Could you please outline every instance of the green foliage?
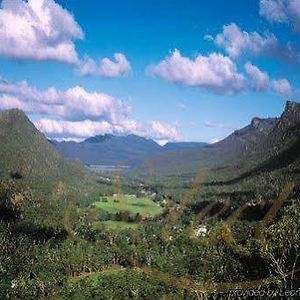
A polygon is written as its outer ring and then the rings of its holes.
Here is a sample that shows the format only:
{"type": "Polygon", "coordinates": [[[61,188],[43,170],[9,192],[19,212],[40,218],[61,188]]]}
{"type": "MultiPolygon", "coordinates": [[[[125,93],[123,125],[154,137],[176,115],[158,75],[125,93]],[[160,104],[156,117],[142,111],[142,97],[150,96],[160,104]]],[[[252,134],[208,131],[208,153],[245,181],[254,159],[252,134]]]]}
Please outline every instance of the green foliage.
{"type": "Polygon", "coordinates": [[[283,215],[279,221],[279,222],[274,223],[268,228],[264,232],[263,238],[260,242],[261,248],[260,247],[261,255],[268,261],[271,273],[278,276],[283,280],[285,288],[292,288],[294,283],[298,281],[300,277],[299,270],[300,272],[300,207],[298,201],[285,209],[283,215]]]}
{"type": "Polygon", "coordinates": [[[69,298],[76,299],[89,299],[93,298],[104,299],[130,299],[134,298],[139,299],[159,299],[163,297],[179,297],[183,295],[182,291],[175,291],[161,283],[159,280],[145,277],[145,276],[139,274],[132,270],[110,269],[100,273],[89,276],[85,278],[72,280],[70,281],[64,291],[63,295],[69,298]]]}

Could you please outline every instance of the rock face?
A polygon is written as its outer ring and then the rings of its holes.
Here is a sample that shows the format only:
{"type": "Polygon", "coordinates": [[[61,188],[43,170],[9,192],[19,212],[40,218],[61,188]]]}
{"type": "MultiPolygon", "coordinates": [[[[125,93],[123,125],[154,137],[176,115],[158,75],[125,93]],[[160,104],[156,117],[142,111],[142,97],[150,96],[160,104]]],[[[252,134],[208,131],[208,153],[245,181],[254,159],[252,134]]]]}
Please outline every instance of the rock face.
{"type": "MultiPolygon", "coordinates": [[[[228,147],[232,146],[236,147],[250,144],[254,143],[263,136],[267,135],[271,132],[278,122],[279,118],[270,118],[264,119],[256,117],[252,119],[250,124],[243,128],[235,131],[225,139],[216,144],[215,143],[216,147],[222,146],[222,147],[226,145],[228,147]]],[[[234,151],[234,149],[231,150],[234,151]]]]}
{"type": "Polygon", "coordinates": [[[284,111],[279,118],[268,118],[264,119],[255,117],[248,126],[236,131],[231,135],[215,145],[218,147],[230,149],[227,153],[234,153],[236,157],[242,157],[256,162],[267,157],[277,155],[287,147],[292,144],[298,139],[300,130],[300,104],[292,101],[287,101],[284,111]]]}
{"type": "Polygon", "coordinates": [[[288,114],[297,115],[299,118],[300,116],[300,103],[295,102],[291,101],[287,101],[286,104],[285,111],[284,109],[283,115],[287,114],[288,116],[288,114]]]}
{"type": "Polygon", "coordinates": [[[300,124],[300,103],[295,102],[291,101],[287,101],[285,108],[283,112],[279,118],[267,118],[265,119],[256,117],[252,119],[251,123],[247,126],[239,130],[237,130],[231,135],[219,143],[223,143],[229,141],[232,143],[234,139],[235,142],[250,143],[254,142],[258,139],[269,134],[274,131],[274,134],[280,135],[284,135],[286,132],[282,132],[289,129],[300,124]]]}
{"type": "Polygon", "coordinates": [[[278,126],[280,128],[286,127],[290,127],[294,125],[296,125],[300,123],[300,104],[295,102],[289,101],[287,101],[284,111],[281,116],[279,121],[278,126]]]}
{"type": "Polygon", "coordinates": [[[271,118],[263,119],[255,117],[255,118],[252,119],[250,126],[255,130],[259,132],[266,132],[266,133],[270,131],[276,124],[279,119],[277,118],[271,118]]]}

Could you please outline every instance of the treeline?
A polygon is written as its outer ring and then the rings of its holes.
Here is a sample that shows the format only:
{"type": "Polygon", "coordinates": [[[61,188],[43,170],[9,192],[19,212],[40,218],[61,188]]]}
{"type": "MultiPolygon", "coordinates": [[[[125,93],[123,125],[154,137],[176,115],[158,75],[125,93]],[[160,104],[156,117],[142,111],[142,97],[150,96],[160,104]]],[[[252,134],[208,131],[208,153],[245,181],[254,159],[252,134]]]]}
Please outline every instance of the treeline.
{"type": "Polygon", "coordinates": [[[139,213],[133,214],[128,211],[118,211],[120,212],[112,213],[105,213],[101,215],[101,220],[104,221],[109,221],[107,220],[115,221],[119,221],[131,223],[141,223],[143,220],[143,218],[141,214],[139,213]]]}

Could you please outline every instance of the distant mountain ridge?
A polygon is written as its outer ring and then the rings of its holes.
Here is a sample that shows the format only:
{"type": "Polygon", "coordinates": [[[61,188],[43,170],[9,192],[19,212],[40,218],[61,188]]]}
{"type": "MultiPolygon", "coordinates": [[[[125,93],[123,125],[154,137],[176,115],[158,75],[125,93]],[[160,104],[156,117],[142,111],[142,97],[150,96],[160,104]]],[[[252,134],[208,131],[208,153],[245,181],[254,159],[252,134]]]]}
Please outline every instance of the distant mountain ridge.
{"type": "Polygon", "coordinates": [[[85,164],[106,165],[124,165],[137,168],[143,164],[153,163],[158,174],[196,174],[201,168],[218,169],[226,169],[236,170],[241,174],[250,174],[276,168],[290,166],[296,169],[300,169],[300,103],[288,101],[283,112],[279,118],[253,118],[250,124],[243,128],[235,131],[226,138],[216,144],[195,143],[189,142],[171,143],[161,146],[152,140],[135,135],[117,136],[108,134],[89,138],[82,142],[66,142],[48,141],[43,134],[38,131],[23,112],[17,109],[0,112],[0,175],[6,177],[16,172],[27,178],[54,178],[61,175],[63,165],[64,172],[71,169],[57,152],[70,159],[76,159],[81,161],[85,164]]]}
{"type": "Polygon", "coordinates": [[[103,165],[116,165],[121,164],[131,166],[136,166],[140,164],[145,160],[156,155],[167,152],[181,151],[189,149],[199,149],[208,144],[205,143],[189,142],[170,142],[163,146],[161,146],[151,139],[146,138],[132,134],[125,136],[118,136],[110,134],[105,134],[88,138],[81,142],[59,142],[51,139],[51,143],[60,154],[67,158],[81,160],[84,164],[103,165]]]}
{"type": "Polygon", "coordinates": [[[254,168],[273,158],[275,159],[284,153],[288,153],[289,157],[285,158],[287,163],[289,161],[300,159],[300,145],[297,149],[297,144],[300,140],[300,104],[296,102],[287,101],[284,111],[279,118],[269,118],[265,119],[254,117],[250,124],[243,128],[235,131],[230,135],[218,143],[208,145],[199,150],[192,150],[170,155],[158,155],[152,162],[156,166],[158,173],[165,174],[192,173],[197,173],[200,169],[207,168],[234,168],[244,170],[254,168]],[[287,152],[291,147],[293,147],[291,151],[287,152]]]}
{"type": "Polygon", "coordinates": [[[167,142],[163,147],[164,150],[167,151],[173,151],[186,150],[195,149],[199,149],[209,144],[202,142],[167,142]]]}

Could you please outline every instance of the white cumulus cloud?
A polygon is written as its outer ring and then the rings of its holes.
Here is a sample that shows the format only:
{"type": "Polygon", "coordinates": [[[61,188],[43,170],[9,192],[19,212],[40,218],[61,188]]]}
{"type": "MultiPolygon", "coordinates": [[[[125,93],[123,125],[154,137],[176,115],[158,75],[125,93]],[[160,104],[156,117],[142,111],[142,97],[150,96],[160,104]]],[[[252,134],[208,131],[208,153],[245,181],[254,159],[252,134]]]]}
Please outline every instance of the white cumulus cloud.
{"type": "Polygon", "coordinates": [[[290,23],[293,27],[296,32],[300,32],[300,0],[260,0],[260,14],[264,17],[269,21],[273,23],[290,23]]]}
{"type": "Polygon", "coordinates": [[[277,48],[277,40],[275,36],[271,34],[266,34],[263,36],[256,32],[249,33],[240,29],[235,23],[231,23],[233,24],[223,26],[223,32],[217,35],[214,40],[216,44],[220,47],[224,48],[228,54],[232,57],[237,57],[243,53],[247,51],[248,52],[250,51],[257,54],[263,52],[270,51],[275,45],[277,48]]]}
{"type": "Polygon", "coordinates": [[[272,88],[279,94],[284,97],[287,98],[291,97],[293,93],[293,91],[290,82],[286,79],[281,79],[277,80],[273,80],[271,83],[272,88]]]}
{"type": "Polygon", "coordinates": [[[289,81],[285,78],[277,79],[272,80],[267,73],[261,70],[256,66],[248,62],[245,66],[246,73],[248,74],[249,78],[249,84],[251,89],[258,91],[272,90],[281,96],[287,98],[291,97],[293,94],[293,90],[291,85],[289,81]]]}
{"type": "Polygon", "coordinates": [[[128,104],[109,95],[98,92],[90,92],[79,86],[77,86],[61,91],[53,87],[43,90],[32,87],[25,81],[14,83],[7,82],[6,80],[0,80],[0,109],[6,109],[17,108],[21,109],[27,113],[35,115],[35,126],[51,138],[68,139],[74,139],[76,140],[100,134],[108,133],[121,135],[130,134],[135,134],[160,141],[162,140],[172,141],[180,138],[179,129],[177,125],[155,121],[145,124],[130,118],[130,114],[132,109],[128,104]]]}
{"type": "Polygon", "coordinates": [[[109,59],[110,58],[105,58],[101,59],[98,64],[94,59],[87,57],[81,62],[79,66],[79,70],[80,74],[84,76],[93,75],[105,77],[117,77],[124,76],[128,75],[131,71],[131,66],[125,55],[121,53],[114,53],[114,61],[109,59]]]}
{"type": "Polygon", "coordinates": [[[53,87],[45,90],[39,90],[33,87],[30,87],[26,81],[11,84],[13,83],[0,82],[0,108],[7,109],[17,107],[29,113],[44,114],[51,114],[68,119],[77,119],[82,120],[86,118],[95,119],[103,119],[108,120],[111,122],[117,122],[117,120],[126,118],[131,111],[131,107],[125,103],[111,96],[104,93],[86,91],[83,87],[77,86],[68,89],[64,91],[60,91],[53,87]],[[13,101],[7,101],[8,97],[15,100],[13,101]]]}
{"type": "MultiPolygon", "coordinates": [[[[106,121],[93,121],[89,120],[77,121],[68,121],[43,118],[35,122],[36,127],[41,131],[49,135],[49,136],[60,137],[70,136],[75,137],[82,137],[80,138],[88,137],[100,134],[109,133],[116,133],[117,129],[113,125],[106,121]]],[[[118,132],[123,134],[126,130],[126,128],[122,128],[122,132],[118,132]]]]}
{"type": "Polygon", "coordinates": [[[173,82],[191,86],[201,87],[220,94],[234,94],[243,90],[245,82],[242,74],[238,73],[236,65],[230,58],[217,53],[213,53],[207,56],[199,55],[193,60],[187,57],[182,56],[178,50],[174,50],[170,55],[156,65],[149,68],[148,71],[152,74],[170,82],[173,82]]]}
{"type": "Polygon", "coordinates": [[[134,120],[123,120],[116,124],[113,124],[106,121],[93,121],[91,120],[75,121],[58,120],[45,118],[42,118],[35,122],[36,127],[50,137],[54,138],[65,139],[73,138],[72,139],[80,139],[97,135],[101,135],[107,133],[119,135],[135,134],[144,137],[153,139],[159,142],[162,141],[174,141],[180,139],[179,129],[177,125],[153,121],[148,124],[143,124],[134,120]]]}
{"type": "Polygon", "coordinates": [[[78,63],[78,56],[75,49],[74,40],[83,38],[83,31],[70,13],[52,0],[30,0],[26,1],[20,0],[3,0],[1,5],[0,14],[0,55],[10,58],[21,60],[52,60],[70,63],[78,63]]]}
{"type": "Polygon", "coordinates": [[[149,132],[146,134],[156,140],[163,140],[161,141],[168,140],[179,140],[180,138],[179,129],[177,124],[171,124],[163,122],[153,121],[151,121],[148,127],[147,131],[149,132]]]}
{"type": "Polygon", "coordinates": [[[267,32],[262,35],[256,32],[252,32],[242,31],[235,23],[231,23],[231,24],[223,26],[223,31],[217,35],[214,39],[215,44],[220,47],[224,49],[228,54],[231,58],[236,58],[242,55],[252,55],[272,57],[284,62],[300,64],[300,55],[298,51],[291,42],[290,42],[285,45],[278,40],[275,35],[267,32]]]}
{"type": "Polygon", "coordinates": [[[262,71],[256,66],[248,62],[249,63],[245,64],[245,69],[250,78],[250,82],[251,88],[258,91],[262,91],[268,89],[270,84],[270,79],[268,74],[262,71]]]}

